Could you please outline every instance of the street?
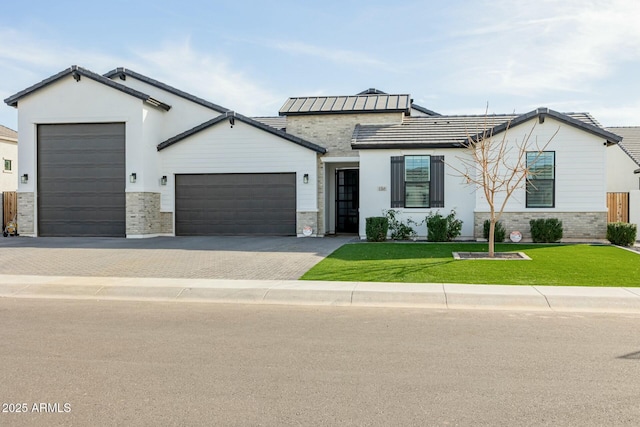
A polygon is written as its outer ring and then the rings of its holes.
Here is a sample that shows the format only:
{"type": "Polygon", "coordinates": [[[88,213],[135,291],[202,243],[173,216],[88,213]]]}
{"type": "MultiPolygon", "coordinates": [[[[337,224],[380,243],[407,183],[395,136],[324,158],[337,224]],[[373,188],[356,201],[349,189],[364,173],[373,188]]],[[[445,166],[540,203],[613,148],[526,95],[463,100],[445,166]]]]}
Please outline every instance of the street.
{"type": "Polygon", "coordinates": [[[0,426],[80,425],[380,425],[507,425],[638,425],[640,421],[640,315],[537,313],[532,312],[323,307],[23,299],[0,298],[0,426]]]}

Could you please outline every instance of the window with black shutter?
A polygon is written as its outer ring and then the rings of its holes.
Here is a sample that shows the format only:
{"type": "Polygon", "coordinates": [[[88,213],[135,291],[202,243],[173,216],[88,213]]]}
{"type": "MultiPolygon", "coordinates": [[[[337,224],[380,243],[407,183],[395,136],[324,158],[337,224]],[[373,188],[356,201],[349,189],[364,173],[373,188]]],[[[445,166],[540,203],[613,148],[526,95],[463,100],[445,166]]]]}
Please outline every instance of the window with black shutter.
{"type": "Polygon", "coordinates": [[[391,157],[391,208],[425,208],[444,207],[444,156],[411,155],[409,156],[397,156],[391,157]]]}

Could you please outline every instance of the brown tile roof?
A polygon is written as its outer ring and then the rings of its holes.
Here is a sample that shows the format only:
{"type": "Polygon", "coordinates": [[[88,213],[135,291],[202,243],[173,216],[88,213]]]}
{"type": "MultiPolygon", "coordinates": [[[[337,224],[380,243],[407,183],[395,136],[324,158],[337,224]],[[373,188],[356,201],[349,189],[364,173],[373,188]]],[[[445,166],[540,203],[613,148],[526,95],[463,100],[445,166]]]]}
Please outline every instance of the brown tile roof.
{"type": "Polygon", "coordinates": [[[448,116],[430,117],[405,117],[401,124],[385,125],[357,125],[352,137],[352,145],[353,149],[374,148],[419,148],[423,147],[434,148],[463,147],[470,137],[476,136],[486,129],[493,129],[497,134],[510,121],[515,124],[520,120],[528,119],[538,114],[548,114],[556,117],[565,118],[573,124],[593,133],[602,134],[609,139],[616,140],[615,135],[611,135],[598,125],[596,120],[587,113],[566,113],[562,114],[545,109],[539,109],[523,115],[513,114],[489,115],[448,116]]]}
{"type": "Polygon", "coordinates": [[[620,136],[623,138],[619,145],[632,159],[637,164],[640,166],[640,126],[636,126],[632,127],[609,127],[607,130],[620,136]]]}
{"type": "Polygon", "coordinates": [[[13,130],[2,125],[0,125],[0,138],[5,139],[13,140],[17,141],[18,136],[17,132],[13,130]]]}

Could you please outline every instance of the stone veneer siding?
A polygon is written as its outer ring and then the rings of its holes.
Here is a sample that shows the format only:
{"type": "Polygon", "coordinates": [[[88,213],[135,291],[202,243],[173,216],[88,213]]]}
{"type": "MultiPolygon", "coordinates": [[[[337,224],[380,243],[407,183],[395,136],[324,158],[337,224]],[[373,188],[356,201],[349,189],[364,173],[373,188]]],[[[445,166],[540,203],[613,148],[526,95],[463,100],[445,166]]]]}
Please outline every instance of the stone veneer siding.
{"type": "Polygon", "coordinates": [[[356,124],[400,124],[403,118],[403,113],[367,113],[365,114],[328,114],[287,116],[286,129],[287,133],[295,135],[326,148],[327,152],[326,156],[357,156],[357,151],[351,149],[351,139],[356,124]]]}
{"type": "Polygon", "coordinates": [[[35,198],[33,192],[17,192],[17,212],[18,234],[26,236],[35,236],[34,218],[35,212],[35,208],[34,204],[35,198]]]}
{"type": "Polygon", "coordinates": [[[173,213],[171,212],[160,212],[160,233],[165,234],[174,234],[173,225],[173,213]]]}
{"type": "Polygon", "coordinates": [[[313,233],[311,234],[315,236],[320,234],[318,228],[318,213],[314,211],[310,212],[297,212],[296,219],[296,232],[298,236],[303,236],[303,229],[306,225],[312,227],[313,233]]]}
{"type": "Polygon", "coordinates": [[[160,193],[142,192],[135,193],[129,192],[126,195],[126,236],[135,235],[158,234],[162,232],[160,209],[160,193]]]}
{"type": "MultiPolygon", "coordinates": [[[[328,114],[287,116],[286,132],[317,144],[327,149],[326,157],[354,157],[356,162],[358,157],[358,151],[351,148],[351,140],[356,124],[392,124],[401,123],[403,119],[403,113],[367,113],[363,114],[328,114]]],[[[315,219],[317,235],[321,236],[326,233],[325,226],[325,164],[318,160],[318,184],[318,211],[315,219]]],[[[300,220],[297,225],[300,230],[300,220]]]]}
{"type": "MultiPolygon", "coordinates": [[[[523,236],[523,241],[531,241],[531,237],[529,221],[532,219],[541,219],[556,218],[562,221],[563,225],[563,240],[581,240],[586,241],[606,239],[607,221],[607,212],[504,212],[499,221],[502,222],[507,233],[507,239],[509,233],[515,230],[520,231],[523,236]]],[[[489,213],[481,212],[474,213],[474,237],[477,239],[483,239],[483,225],[485,220],[489,219],[489,213]]]]}

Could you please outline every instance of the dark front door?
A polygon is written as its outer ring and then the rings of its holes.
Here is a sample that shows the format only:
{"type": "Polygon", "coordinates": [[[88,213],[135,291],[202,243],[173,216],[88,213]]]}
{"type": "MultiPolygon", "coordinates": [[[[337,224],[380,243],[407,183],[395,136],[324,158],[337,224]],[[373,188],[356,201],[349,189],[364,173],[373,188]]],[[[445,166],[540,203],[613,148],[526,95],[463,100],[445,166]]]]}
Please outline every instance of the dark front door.
{"type": "Polygon", "coordinates": [[[359,169],[342,169],[336,171],[336,232],[343,233],[358,233],[359,203],[359,169]]]}

